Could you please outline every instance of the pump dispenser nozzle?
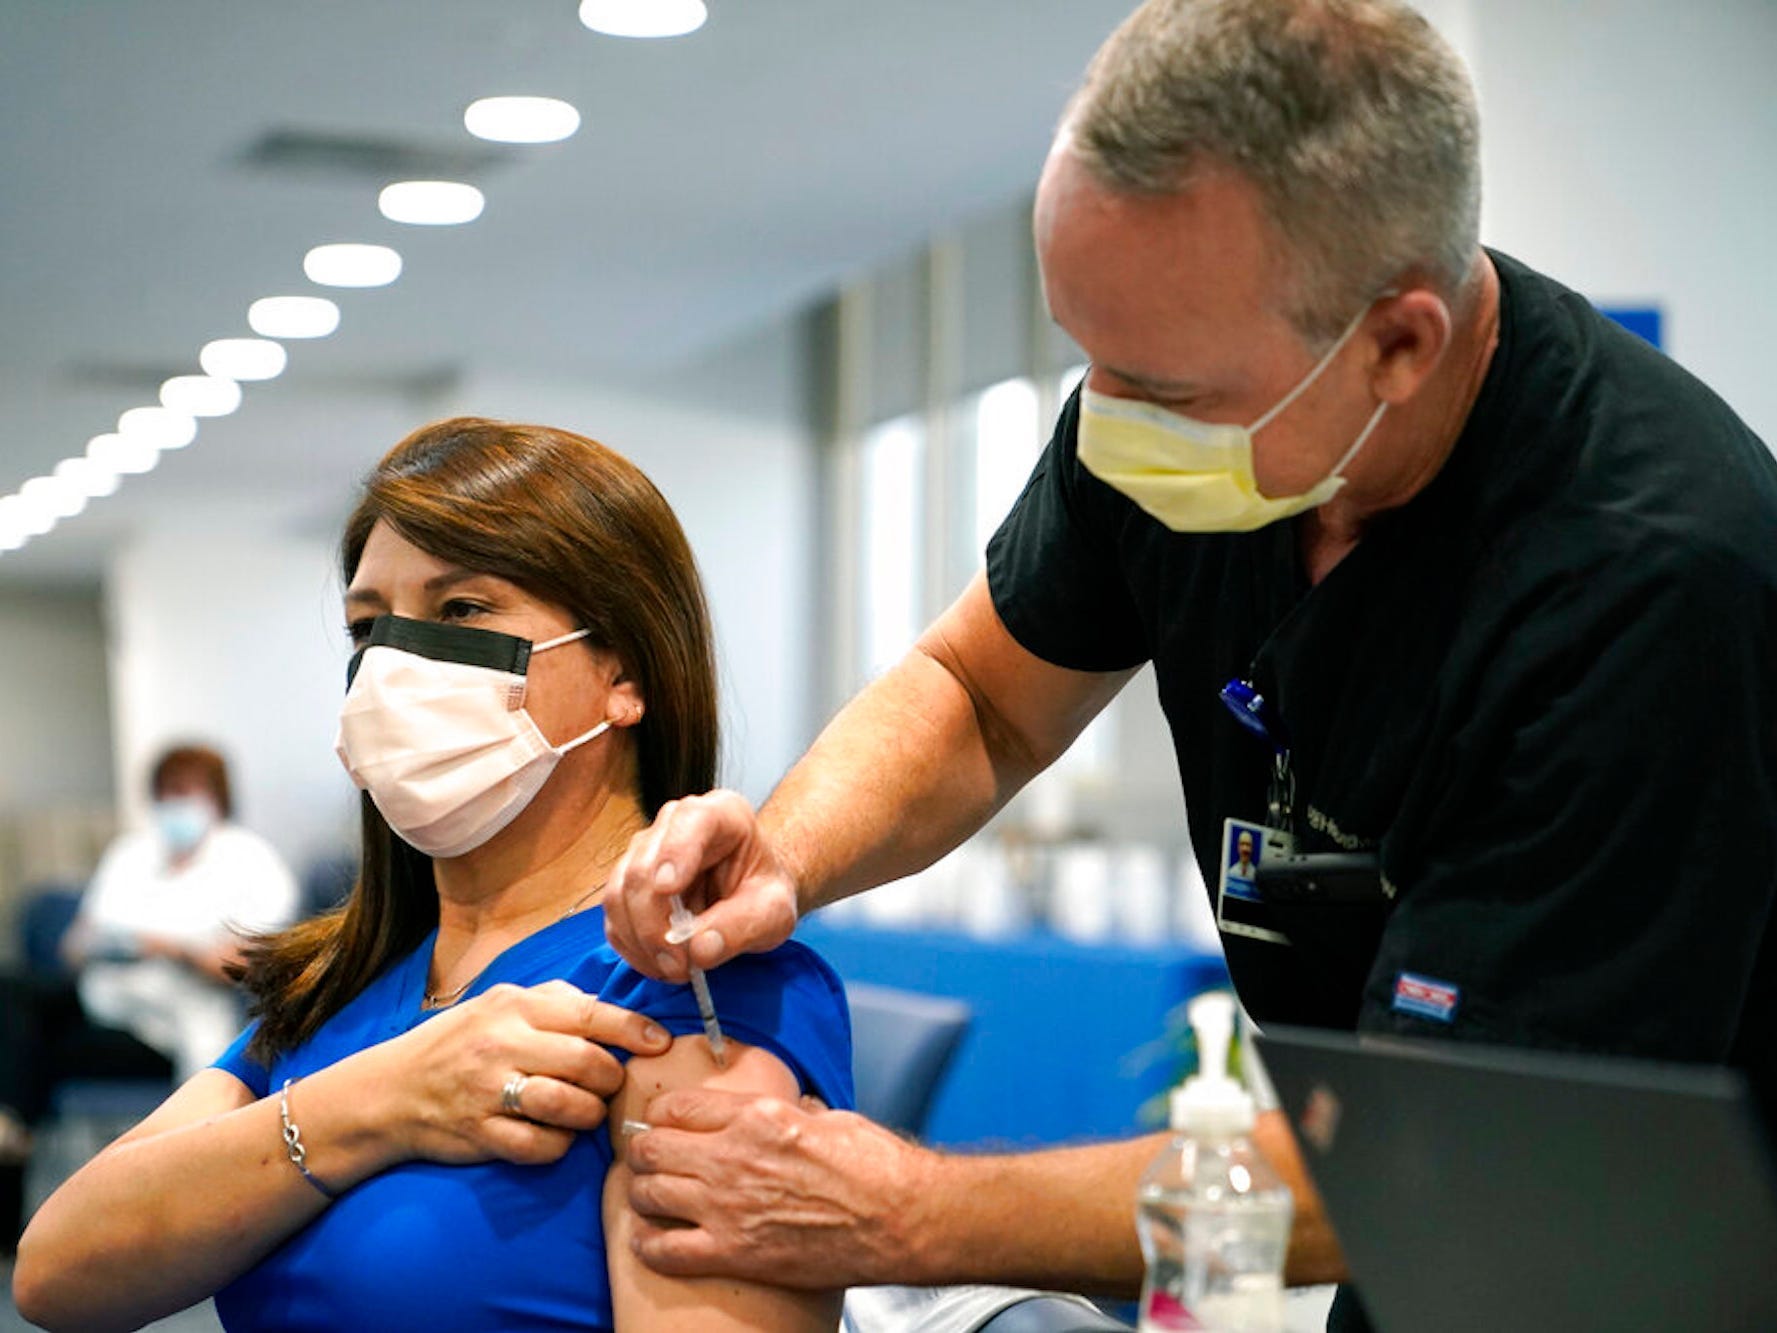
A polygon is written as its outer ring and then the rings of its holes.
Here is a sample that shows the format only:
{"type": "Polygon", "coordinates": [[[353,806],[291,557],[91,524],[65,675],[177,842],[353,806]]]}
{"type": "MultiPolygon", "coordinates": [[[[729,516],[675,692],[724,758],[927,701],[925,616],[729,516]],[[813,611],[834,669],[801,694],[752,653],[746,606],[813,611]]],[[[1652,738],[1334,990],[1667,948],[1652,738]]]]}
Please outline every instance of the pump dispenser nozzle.
{"type": "Polygon", "coordinates": [[[1253,1127],[1255,1115],[1252,1097],[1240,1083],[1227,1075],[1227,1061],[1234,1026],[1235,1004],[1233,996],[1227,991],[1210,991],[1193,999],[1186,1012],[1195,1032],[1200,1070],[1172,1094],[1170,1107],[1172,1128],[1200,1135],[1222,1136],[1245,1133],[1253,1127]]]}

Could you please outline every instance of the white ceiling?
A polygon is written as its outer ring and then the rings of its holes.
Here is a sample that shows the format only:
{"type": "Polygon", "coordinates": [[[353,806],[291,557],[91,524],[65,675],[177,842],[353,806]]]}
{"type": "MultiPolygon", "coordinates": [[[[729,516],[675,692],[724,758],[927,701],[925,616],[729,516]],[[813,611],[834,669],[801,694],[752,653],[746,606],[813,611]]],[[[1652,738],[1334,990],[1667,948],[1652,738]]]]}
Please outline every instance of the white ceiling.
{"type": "Polygon", "coordinates": [[[0,494],[80,449],[170,374],[192,371],[203,341],[246,332],[245,307],[258,296],[307,290],[300,257],[319,241],[357,239],[395,244],[408,266],[393,288],[340,294],[343,327],[331,340],[291,346],[291,369],[177,458],[177,482],[153,473],[0,563],[0,582],[95,574],[106,534],[132,509],[211,482],[216,490],[292,466],[289,420],[324,438],[328,395],[378,394],[459,374],[516,372],[598,380],[653,374],[817,297],[850,275],[1031,188],[1057,112],[1089,55],[1133,0],[713,0],[709,24],[696,35],[657,43],[600,37],[578,25],[574,0],[135,0],[0,0],[0,430],[0,494]],[[489,196],[485,216],[467,228],[417,229],[385,222],[375,211],[376,177],[259,171],[241,160],[261,137],[276,130],[364,137],[447,151],[486,149],[461,128],[461,109],[475,97],[512,91],[563,96],[580,107],[583,129],[566,144],[508,150],[473,178],[489,196]]]}

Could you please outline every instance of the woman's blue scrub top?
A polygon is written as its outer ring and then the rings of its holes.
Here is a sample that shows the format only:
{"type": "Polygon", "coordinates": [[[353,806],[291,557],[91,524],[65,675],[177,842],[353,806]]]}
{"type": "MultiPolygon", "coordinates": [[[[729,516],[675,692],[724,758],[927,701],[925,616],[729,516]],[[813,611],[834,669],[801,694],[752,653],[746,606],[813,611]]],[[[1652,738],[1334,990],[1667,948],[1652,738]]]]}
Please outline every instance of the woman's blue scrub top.
{"type": "MultiPolygon", "coordinates": [[[[229,1332],[412,1328],[496,1330],[611,1329],[612,1313],[601,1211],[602,1188],[613,1157],[608,1130],[580,1133],[565,1156],[552,1165],[524,1166],[497,1162],[460,1166],[408,1161],[347,1190],[316,1219],[215,1296],[218,1313],[229,1332]]],[[[793,941],[767,954],[744,955],[708,974],[716,1010],[726,1035],[773,1052],[795,1073],[803,1091],[843,1109],[853,1105],[849,1016],[840,980],[812,950],[793,941]]],[[[603,910],[595,906],[558,922],[509,947],[470,985],[465,1000],[501,982],[526,986],[560,978],[619,1006],[646,1014],[676,1035],[702,1032],[690,987],[653,981],[630,968],[605,941],[603,910]]],[[[278,1058],[269,1070],[244,1055],[252,1027],[215,1063],[259,1095],[412,1029],[437,1013],[420,1008],[434,941],[430,935],[413,953],[395,962],[301,1047],[278,1058]]],[[[300,1125],[300,1092],[293,1106],[300,1125]]]]}

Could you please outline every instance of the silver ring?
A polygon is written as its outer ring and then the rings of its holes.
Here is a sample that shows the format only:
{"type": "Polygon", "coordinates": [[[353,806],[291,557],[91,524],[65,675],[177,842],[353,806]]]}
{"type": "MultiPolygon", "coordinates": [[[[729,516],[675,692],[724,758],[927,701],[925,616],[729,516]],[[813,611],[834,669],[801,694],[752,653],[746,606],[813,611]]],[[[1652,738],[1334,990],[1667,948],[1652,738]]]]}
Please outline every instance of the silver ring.
{"type": "Polygon", "coordinates": [[[502,1089],[501,1104],[504,1111],[509,1114],[524,1117],[521,1102],[522,1093],[528,1081],[528,1075],[519,1072],[507,1080],[502,1089]]]}

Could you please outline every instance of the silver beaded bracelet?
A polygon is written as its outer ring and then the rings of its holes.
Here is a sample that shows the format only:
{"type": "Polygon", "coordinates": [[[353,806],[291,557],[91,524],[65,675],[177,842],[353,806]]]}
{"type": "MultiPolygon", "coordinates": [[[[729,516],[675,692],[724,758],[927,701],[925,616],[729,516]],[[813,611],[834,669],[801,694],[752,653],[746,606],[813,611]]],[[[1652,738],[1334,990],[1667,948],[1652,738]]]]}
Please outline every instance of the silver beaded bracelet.
{"type": "Polygon", "coordinates": [[[331,1201],[337,1197],[336,1193],[311,1172],[306,1163],[306,1150],[301,1140],[299,1128],[291,1118],[289,1106],[289,1090],[295,1079],[285,1079],[280,1094],[280,1115],[282,1126],[282,1136],[288,1158],[306,1180],[325,1198],[331,1201]]]}

